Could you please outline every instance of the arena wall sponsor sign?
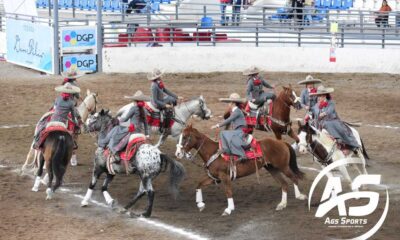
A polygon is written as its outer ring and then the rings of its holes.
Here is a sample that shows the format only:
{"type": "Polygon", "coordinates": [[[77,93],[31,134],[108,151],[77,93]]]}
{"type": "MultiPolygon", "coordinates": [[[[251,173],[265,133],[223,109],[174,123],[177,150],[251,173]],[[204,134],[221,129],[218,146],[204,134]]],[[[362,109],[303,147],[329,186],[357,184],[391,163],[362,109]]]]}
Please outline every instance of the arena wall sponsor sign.
{"type": "Polygon", "coordinates": [[[83,27],[67,27],[61,29],[61,47],[63,51],[81,51],[91,49],[95,50],[97,45],[97,41],[96,28],[94,27],[87,26],[83,27]]]}
{"type": "Polygon", "coordinates": [[[54,55],[53,36],[53,29],[47,25],[43,25],[38,23],[34,23],[27,21],[11,19],[7,19],[6,37],[7,45],[7,61],[16,64],[48,73],[53,74],[54,70],[53,53],[54,55]]]}
{"type": "Polygon", "coordinates": [[[64,55],[62,59],[63,68],[63,72],[71,68],[74,69],[78,69],[82,71],[89,72],[96,72],[97,70],[97,56],[94,54],[76,54],[72,55],[64,55]]]}

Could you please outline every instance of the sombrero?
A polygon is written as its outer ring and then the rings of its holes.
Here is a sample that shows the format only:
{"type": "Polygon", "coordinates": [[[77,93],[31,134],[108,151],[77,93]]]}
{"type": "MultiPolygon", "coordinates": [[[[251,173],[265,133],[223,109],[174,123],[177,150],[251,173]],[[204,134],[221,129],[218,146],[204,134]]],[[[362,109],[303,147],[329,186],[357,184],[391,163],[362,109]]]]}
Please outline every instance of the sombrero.
{"type": "Polygon", "coordinates": [[[260,71],[260,69],[254,66],[249,67],[251,68],[246,69],[243,71],[243,75],[247,76],[249,75],[258,74],[260,71]]]}
{"type": "Polygon", "coordinates": [[[125,96],[125,98],[134,100],[135,101],[149,101],[152,99],[149,96],[145,95],[144,95],[142,91],[138,90],[133,96],[125,96]]]}
{"type": "Polygon", "coordinates": [[[321,83],[323,82],[319,79],[316,79],[314,78],[310,75],[309,75],[303,80],[298,82],[298,84],[312,84],[321,83]]]}
{"type": "Polygon", "coordinates": [[[230,98],[220,98],[219,101],[224,102],[230,102],[241,103],[245,103],[246,101],[246,99],[240,97],[240,95],[236,93],[232,93],[229,97],[230,98]]]}
{"type": "Polygon", "coordinates": [[[80,88],[76,86],[74,86],[70,83],[66,83],[63,85],[59,86],[55,88],[55,91],[63,93],[78,93],[80,92],[80,88]]]}
{"type": "Polygon", "coordinates": [[[151,81],[155,80],[159,78],[163,75],[163,72],[159,69],[155,68],[153,71],[147,74],[147,78],[150,82],[151,81]]]}
{"type": "Polygon", "coordinates": [[[312,96],[321,95],[329,94],[334,92],[334,88],[325,88],[324,86],[320,86],[317,88],[317,92],[315,93],[311,93],[308,95],[312,96]]]}
{"type": "Polygon", "coordinates": [[[77,69],[70,68],[68,71],[65,71],[60,74],[65,78],[72,79],[77,79],[85,75],[86,74],[77,69]]]}

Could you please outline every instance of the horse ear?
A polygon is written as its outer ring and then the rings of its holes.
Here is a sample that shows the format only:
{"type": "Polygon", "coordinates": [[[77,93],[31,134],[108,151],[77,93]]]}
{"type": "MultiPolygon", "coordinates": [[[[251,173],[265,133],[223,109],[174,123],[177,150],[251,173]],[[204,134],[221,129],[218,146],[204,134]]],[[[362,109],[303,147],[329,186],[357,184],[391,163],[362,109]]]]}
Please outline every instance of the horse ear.
{"type": "Polygon", "coordinates": [[[194,125],[190,122],[187,127],[188,129],[192,129],[192,125],[194,125]]]}
{"type": "Polygon", "coordinates": [[[91,93],[91,92],[88,88],[86,93],[88,97],[91,93]]]}
{"type": "Polygon", "coordinates": [[[100,115],[104,115],[104,109],[101,109],[100,113],[99,111],[100,115]]]}
{"type": "Polygon", "coordinates": [[[287,88],[292,89],[292,86],[289,82],[289,87],[287,88]]]}
{"type": "Polygon", "coordinates": [[[111,111],[108,109],[107,109],[103,112],[106,114],[107,114],[111,111]]]}

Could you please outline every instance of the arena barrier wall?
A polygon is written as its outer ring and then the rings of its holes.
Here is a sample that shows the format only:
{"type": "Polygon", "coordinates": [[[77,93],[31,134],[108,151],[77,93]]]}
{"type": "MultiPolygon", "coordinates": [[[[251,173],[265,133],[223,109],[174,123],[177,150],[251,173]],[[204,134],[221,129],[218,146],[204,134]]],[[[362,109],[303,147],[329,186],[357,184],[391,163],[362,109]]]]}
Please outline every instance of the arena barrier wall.
{"type": "Polygon", "coordinates": [[[155,47],[151,48],[141,47],[137,47],[127,48],[123,47],[121,48],[103,48],[103,71],[109,73],[128,73],[149,72],[155,67],[161,68],[167,72],[174,73],[197,72],[197,73],[218,72],[224,72],[229,71],[236,72],[241,71],[251,65],[255,65],[266,71],[305,72],[346,73],[383,73],[400,74],[400,49],[393,48],[389,49],[373,48],[336,48],[336,63],[329,62],[330,55],[330,51],[329,47],[173,47],[155,47]]]}
{"type": "Polygon", "coordinates": [[[7,49],[6,40],[6,33],[4,32],[0,32],[0,56],[6,54],[6,50],[7,52],[6,47],[7,49]]]}

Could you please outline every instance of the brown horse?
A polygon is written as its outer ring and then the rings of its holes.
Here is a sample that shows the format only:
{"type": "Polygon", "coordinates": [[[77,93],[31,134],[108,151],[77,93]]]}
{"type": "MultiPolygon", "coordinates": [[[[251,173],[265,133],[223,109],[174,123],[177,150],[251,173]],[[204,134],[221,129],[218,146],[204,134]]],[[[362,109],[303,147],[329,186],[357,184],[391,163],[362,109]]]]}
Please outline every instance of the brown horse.
{"type": "MultiPolygon", "coordinates": [[[[272,112],[269,117],[261,107],[261,115],[264,119],[263,123],[267,123],[270,118],[271,122],[271,126],[261,125],[256,126],[256,129],[264,131],[268,131],[272,130],[277,139],[282,139],[282,135],[287,134],[298,143],[299,141],[298,137],[296,133],[292,128],[292,123],[290,119],[290,110],[291,106],[297,109],[301,108],[300,100],[297,96],[295,92],[290,85],[287,87],[283,86],[283,90],[281,91],[273,102],[272,112]]],[[[224,117],[226,119],[231,115],[229,110],[225,112],[224,117]]]]}
{"type": "Polygon", "coordinates": [[[263,156],[255,160],[248,160],[241,162],[237,162],[234,167],[231,163],[226,161],[219,155],[214,161],[210,159],[218,150],[219,144],[201,133],[190,124],[183,131],[180,137],[177,147],[176,156],[181,159],[184,156],[188,156],[190,150],[194,148],[203,160],[207,176],[202,179],[198,185],[196,191],[196,203],[201,212],[205,207],[202,195],[202,188],[213,183],[222,182],[225,188],[225,192],[228,202],[228,206],[225,210],[222,215],[229,215],[234,209],[234,204],[232,196],[232,181],[230,172],[236,167],[236,178],[244,177],[257,172],[262,167],[269,171],[274,178],[281,184],[282,194],[282,200],[277,206],[276,210],[281,210],[287,206],[287,194],[288,184],[280,173],[283,173],[294,182],[294,186],[296,199],[305,200],[306,196],[301,193],[298,188],[298,180],[302,179],[305,174],[298,169],[295,153],[291,146],[285,142],[271,138],[265,138],[259,141],[263,156]]]}
{"type": "Polygon", "coordinates": [[[34,186],[31,191],[38,191],[40,184],[41,180],[41,176],[43,172],[43,167],[46,162],[46,169],[49,179],[46,192],[47,196],[46,199],[52,199],[52,197],[57,188],[62,184],[62,180],[66,170],[69,161],[72,155],[73,149],[73,140],[72,135],[65,131],[54,131],[49,133],[45,140],[43,144],[42,153],[40,156],[39,167],[36,174],[34,186]],[[52,185],[52,181],[55,174],[56,181],[54,185],[52,185]]]}

